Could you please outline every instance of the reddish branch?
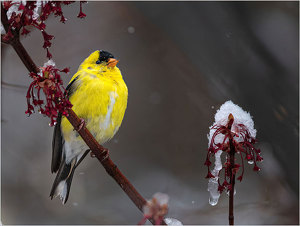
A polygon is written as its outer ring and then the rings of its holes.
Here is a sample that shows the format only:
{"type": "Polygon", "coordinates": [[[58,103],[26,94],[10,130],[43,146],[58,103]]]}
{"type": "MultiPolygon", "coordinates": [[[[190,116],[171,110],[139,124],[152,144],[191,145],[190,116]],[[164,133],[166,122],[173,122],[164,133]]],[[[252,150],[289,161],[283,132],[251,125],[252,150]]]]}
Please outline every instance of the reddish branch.
{"type": "MultiPolygon", "coordinates": [[[[86,127],[82,127],[78,132],[90,149],[95,156],[103,166],[107,172],[119,185],[128,196],[138,208],[141,211],[143,211],[143,207],[147,202],[138,192],[134,187],[118,168],[116,164],[112,161],[108,154],[108,150],[98,143],[86,127]]],[[[33,61],[20,41],[19,37],[19,31],[15,31],[13,39],[10,40],[9,43],[14,49],[30,73],[31,72],[38,73],[40,70],[33,61]]],[[[82,122],[72,109],[68,109],[68,113],[67,118],[74,128],[79,128],[82,122]]],[[[4,27],[7,32],[9,24],[6,16],[6,12],[1,3],[1,20],[4,27]]],[[[154,220],[150,219],[151,223],[155,224],[154,220]]],[[[167,225],[163,220],[162,225],[167,225]]],[[[1,41],[5,43],[2,39],[1,41]]]]}
{"type": "Polygon", "coordinates": [[[235,163],[235,147],[233,144],[232,137],[229,141],[230,145],[230,165],[229,169],[230,177],[230,181],[231,189],[229,193],[229,225],[234,225],[234,193],[235,179],[235,175],[233,172],[234,167],[235,163]]]}
{"type": "MultiPolygon", "coordinates": [[[[231,188],[229,192],[229,225],[234,225],[234,211],[233,213],[234,205],[234,193],[235,177],[235,173],[233,172],[235,164],[235,147],[233,143],[233,138],[231,133],[230,133],[229,140],[229,146],[230,150],[229,151],[230,159],[229,174],[230,180],[230,184],[231,188]]],[[[231,129],[234,119],[232,114],[230,114],[228,118],[229,122],[227,127],[229,131],[231,131],[231,129]]]]}

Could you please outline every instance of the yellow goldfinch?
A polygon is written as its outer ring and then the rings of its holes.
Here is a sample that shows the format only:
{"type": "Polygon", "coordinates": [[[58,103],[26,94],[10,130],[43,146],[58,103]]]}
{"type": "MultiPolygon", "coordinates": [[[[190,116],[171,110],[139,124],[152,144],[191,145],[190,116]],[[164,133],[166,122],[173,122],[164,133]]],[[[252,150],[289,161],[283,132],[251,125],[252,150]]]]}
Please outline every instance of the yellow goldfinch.
{"type": "MultiPolygon", "coordinates": [[[[104,143],[112,138],[118,130],[122,122],[127,105],[128,90],[120,71],[116,65],[118,62],[110,52],[102,51],[94,51],[80,66],[77,72],[72,78],[66,89],[68,93],[69,99],[73,106],[72,109],[79,117],[83,119],[86,126],[100,144],[104,143]]],[[[59,197],[64,205],[68,198],[73,175],[75,169],[84,157],[88,147],[66,118],[60,114],[57,119],[57,123],[54,129],[52,148],[52,158],[51,171],[57,173],[56,177],[51,190],[50,197],[59,197]]]]}

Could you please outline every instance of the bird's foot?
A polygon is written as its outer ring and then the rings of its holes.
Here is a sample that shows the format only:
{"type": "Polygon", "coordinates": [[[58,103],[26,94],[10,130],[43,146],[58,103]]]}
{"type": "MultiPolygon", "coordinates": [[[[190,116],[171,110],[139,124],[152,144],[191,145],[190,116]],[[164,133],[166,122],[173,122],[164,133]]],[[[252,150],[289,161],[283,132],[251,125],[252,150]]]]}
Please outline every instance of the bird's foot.
{"type": "Polygon", "coordinates": [[[80,124],[77,126],[78,127],[73,129],[76,130],[78,133],[85,125],[85,120],[82,118],[80,118],[80,124]]]}
{"type": "Polygon", "coordinates": [[[97,156],[91,151],[90,154],[91,157],[94,158],[97,156]]]}
{"type": "MultiPolygon", "coordinates": [[[[109,157],[109,150],[106,148],[104,148],[101,154],[101,156],[104,156],[101,158],[101,162],[105,160],[109,157]]],[[[91,151],[90,154],[91,157],[94,158],[97,156],[91,151]]]]}
{"type": "Polygon", "coordinates": [[[101,162],[102,162],[108,158],[109,158],[109,150],[106,148],[105,147],[102,153],[103,157],[102,156],[101,162]]]}

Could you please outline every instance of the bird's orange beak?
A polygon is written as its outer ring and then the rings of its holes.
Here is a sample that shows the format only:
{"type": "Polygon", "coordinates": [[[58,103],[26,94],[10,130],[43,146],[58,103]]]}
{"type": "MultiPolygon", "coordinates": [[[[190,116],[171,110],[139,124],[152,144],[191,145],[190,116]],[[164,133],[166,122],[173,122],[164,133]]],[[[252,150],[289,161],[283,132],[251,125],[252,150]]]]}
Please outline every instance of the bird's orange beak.
{"type": "Polygon", "coordinates": [[[109,58],[107,65],[107,67],[112,67],[112,68],[116,66],[119,61],[120,60],[117,60],[113,58],[109,58]]]}

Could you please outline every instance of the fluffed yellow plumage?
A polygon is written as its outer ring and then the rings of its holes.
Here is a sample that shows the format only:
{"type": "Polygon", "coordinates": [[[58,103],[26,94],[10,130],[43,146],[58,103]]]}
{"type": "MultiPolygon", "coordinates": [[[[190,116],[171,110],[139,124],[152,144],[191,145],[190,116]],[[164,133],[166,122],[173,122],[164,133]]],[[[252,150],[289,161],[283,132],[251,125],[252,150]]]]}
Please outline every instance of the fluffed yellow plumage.
{"type": "MultiPolygon", "coordinates": [[[[112,138],[118,130],[122,122],[127,105],[128,89],[122,77],[120,70],[115,66],[118,61],[114,59],[113,55],[105,51],[95,51],[81,64],[77,72],[72,78],[67,88],[69,99],[73,106],[73,110],[80,118],[84,119],[85,125],[99,143],[102,144],[112,138]]],[[[57,121],[57,124],[54,130],[53,141],[52,172],[58,172],[50,194],[51,198],[59,196],[63,203],[67,201],[73,174],[78,162],[88,148],[87,146],[66,118],[60,116],[57,121]]]]}

